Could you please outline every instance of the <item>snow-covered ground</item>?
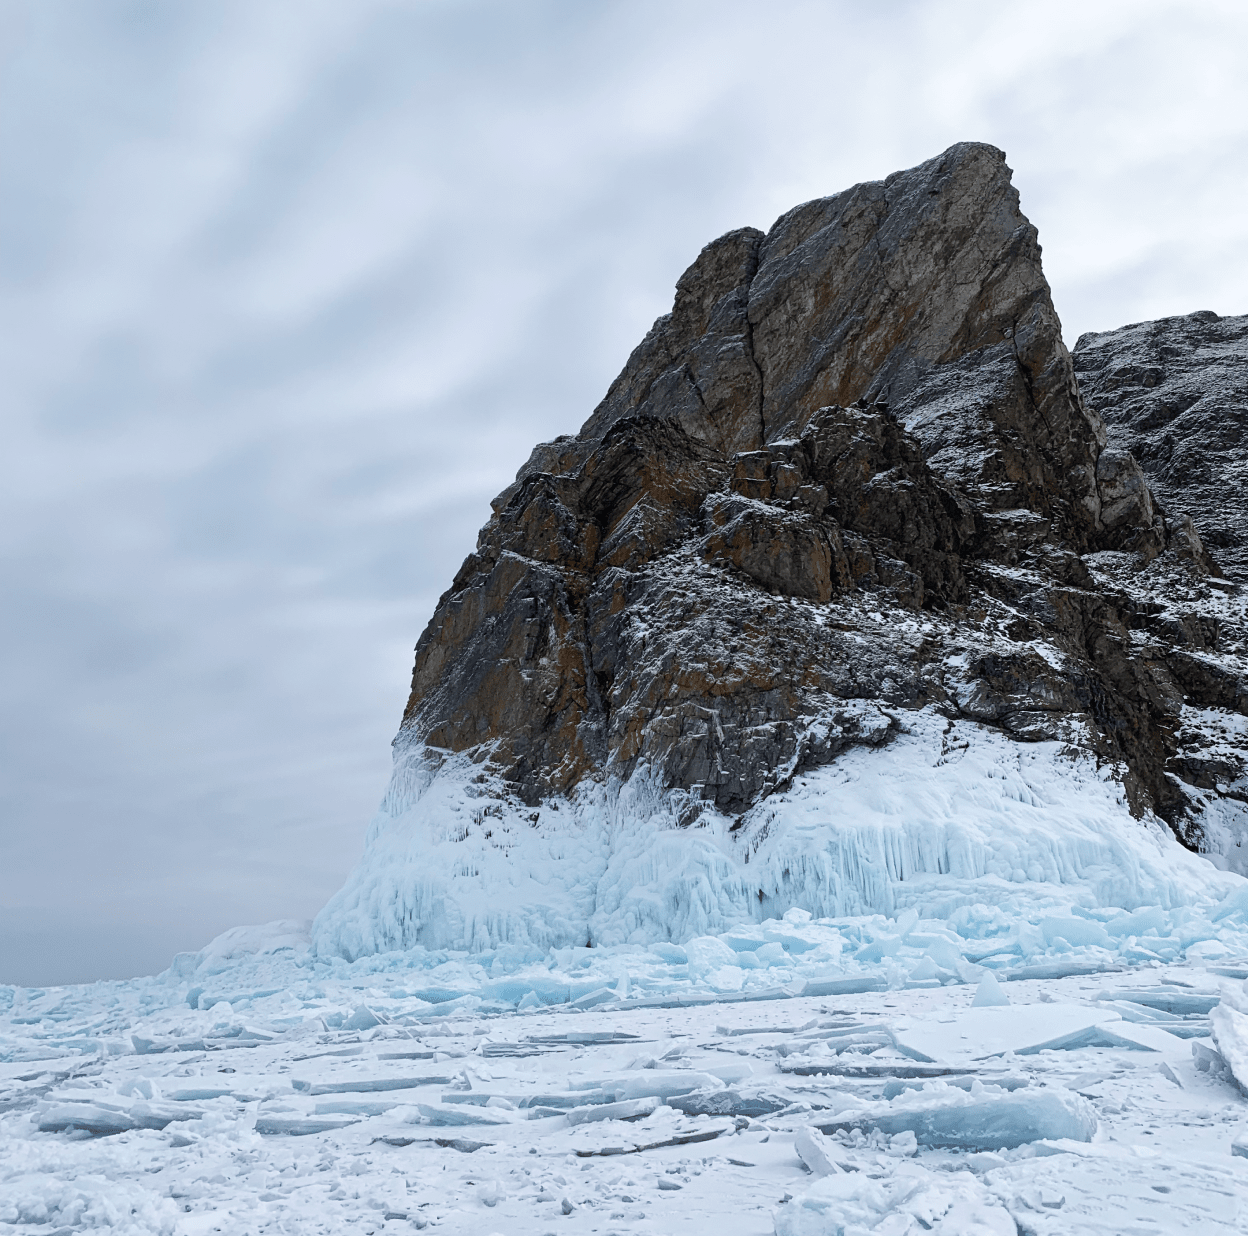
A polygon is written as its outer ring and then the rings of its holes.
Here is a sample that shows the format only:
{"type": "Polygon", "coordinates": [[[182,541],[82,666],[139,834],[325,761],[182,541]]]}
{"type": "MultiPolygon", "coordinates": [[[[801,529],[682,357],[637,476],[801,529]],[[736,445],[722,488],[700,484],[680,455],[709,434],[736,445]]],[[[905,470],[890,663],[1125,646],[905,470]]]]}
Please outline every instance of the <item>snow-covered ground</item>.
{"type": "Polygon", "coordinates": [[[450,1233],[703,1233],[817,1236],[833,1233],[1211,1233],[1248,1231],[1248,1159],[1234,1153],[1248,1110],[1226,1061],[1245,1067],[1248,898],[1238,893],[1200,910],[1085,913],[1005,923],[971,936],[913,914],[818,921],[803,912],[684,944],[558,950],[536,962],[513,954],[317,959],[296,924],[231,933],[159,977],[73,988],[4,991],[0,1041],[0,1232],[53,1233],[108,1227],[119,1233],[406,1232],[427,1227],[450,1233]]]}
{"type": "Polygon", "coordinates": [[[637,782],[524,814],[468,769],[404,751],[361,867],[315,923],[234,929],[155,977],[47,990],[0,988],[0,1232],[52,1236],[98,1227],[121,1233],[402,1232],[431,1228],[451,1234],[642,1233],[803,1236],[1248,1232],[1248,881],[1180,848],[1156,821],[1131,819],[1115,779],[1072,744],[1014,744],[979,728],[919,715],[883,750],[854,750],[770,797],[737,827],[710,814],[689,825],[680,803],[637,782]]]}

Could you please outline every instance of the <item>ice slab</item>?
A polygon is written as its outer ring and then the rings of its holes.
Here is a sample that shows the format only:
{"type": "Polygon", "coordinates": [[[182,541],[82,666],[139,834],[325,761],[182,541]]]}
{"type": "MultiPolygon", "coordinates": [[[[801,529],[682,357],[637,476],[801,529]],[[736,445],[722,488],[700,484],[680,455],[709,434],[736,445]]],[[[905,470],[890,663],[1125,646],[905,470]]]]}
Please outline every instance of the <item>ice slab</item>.
{"type": "Polygon", "coordinates": [[[1098,997],[1098,1003],[1116,1012],[1126,1021],[1142,1024],[1162,1026],[1174,1032],[1190,1028],[1202,1028],[1207,1031],[1208,1027],[1208,1018],[1193,1014],[1174,1014],[1129,1001],[1098,997]]]}
{"type": "Polygon", "coordinates": [[[814,1175],[822,1177],[839,1174],[842,1170],[836,1161],[835,1152],[839,1147],[814,1127],[808,1127],[799,1131],[794,1140],[794,1148],[799,1158],[814,1175]]]}
{"type": "Polygon", "coordinates": [[[454,1079],[447,1076],[409,1076],[386,1078],[357,1078],[340,1082],[319,1082],[303,1079],[292,1080],[292,1087],[297,1091],[313,1096],[331,1094],[383,1092],[412,1089],[434,1085],[449,1085],[454,1079]]]}
{"type": "Polygon", "coordinates": [[[568,1045],[585,1046],[645,1041],[638,1035],[619,1031],[575,1031],[562,1034],[539,1036],[527,1036],[524,1042],[542,1045],[568,1045]]]}
{"type": "MultiPolygon", "coordinates": [[[[655,1141],[640,1143],[629,1142],[622,1145],[612,1146],[596,1149],[578,1149],[575,1153],[580,1158],[606,1157],[643,1152],[658,1149],[696,1144],[714,1140],[727,1133],[732,1132],[732,1126],[725,1126],[676,1134],[668,1138],[655,1141]]],[[[659,1182],[659,1188],[664,1188],[664,1182],[659,1182]]],[[[666,1187],[671,1188],[674,1182],[669,1182],[666,1187]]]]}
{"type": "MultiPolygon", "coordinates": [[[[611,1102],[615,1100],[615,1092],[595,1091],[574,1091],[562,1093],[540,1093],[515,1099],[518,1108],[538,1107],[564,1110],[588,1104],[611,1102]]],[[[449,1095],[443,1095],[443,1102],[472,1101],[465,1097],[452,1099],[449,1095]]]]}
{"type": "Polygon", "coordinates": [[[1208,966],[1209,973],[1221,976],[1244,980],[1248,980],[1248,959],[1228,960],[1219,965],[1212,965],[1208,966]]]}
{"type": "Polygon", "coordinates": [[[242,1102],[250,1101],[256,1096],[247,1094],[246,1089],[241,1089],[237,1086],[210,1085],[204,1084],[196,1086],[178,1086],[163,1091],[163,1097],[169,1100],[178,1102],[205,1101],[225,1097],[235,1097],[242,1102]]]}
{"type": "Polygon", "coordinates": [[[923,1091],[902,1096],[892,1102],[868,1106],[818,1126],[825,1134],[848,1128],[875,1129],[890,1135],[910,1130],[921,1145],[975,1151],[1009,1149],[1040,1140],[1068,1139],[1088,1143],[1097,1129],[1095,1110],[1083,1097],[1057,1087],[994,1092],[991,1087],[975,1087],[970,1093],[938,1084],[923,1091]]]}
{"type": "Polygon", "coordinates": [[[1210,1017],[1213,1043],[1237,1085],[1244,1093],[1248,1095],[1248,1014],[1243,1013],[1223,1003],[1213,1009],[1210,1017]]]}
{"type": "Polygon", "coordinates": [[[617,1100],[655,1096],[666,1099],[700,1090],[721,1088],[724,1083],[720,1078],[708,1073],[690,1070],[681,1070],[668,1072],[646,1069],[631,1077],[607,1080],[598,1083],[604,1091],[613,1091],[617,1100]]]}
{"type": "Polygon", "coordinates": [[[574,1125],[615,1119],[628,1121],[641,1119],[651,1114],[661,1106],[661,1099],[655,1095],[609,1103],[575,1108],[566,1112],[566,1117],[569,1124],[574,1125]]]}
{"type": "Polygon", "coordinates": [[[201,1119],[203,1113],[194,1109],[163,1103],[151,1103],[141,1100],[130,1104],[85,1101],[51,1102],[41,1108],[36,1117],[36,1126],[42,1132],[58,1132],[79,1128],[95,1136],[104,1136],[136,1129],[162,1130],[171,1123],[201,1119]]]}
{"type": "Polygon", "coordinates": [[[255,1124],[256,1133],[269,1136],[305,1136],[335,1131],[359,1122],[359,1117],[344,1115],[299,1116],[295,1115],[262,1115],[257,1117],[255,1124]]]}
{"type": "Polygon", "coordinates": [[[887,990],[887,983],[882,977],[874,975],[857,976],[826,979],[815,979],[806,982],[801,992],[804,997],[821,997],[858,994],[874,991],[887,990]]]}
{"type": "Polygon", "coordinates": [[[474,1106],[419,1103],[415,1106],[425,1122],[441,1126],[500,1125],[512,1123],[513,1118],[500,1109],[474,1106]]]}
{"type": "Polygon", "coordinates": [[[953,1064],[920,1063],[907,1060],[884,1060],[853,1055],[840,1058],[830,1056],[826,1062],[815,1062],[798,1058],[781,1062],[776,1066],[780,1072],[803,1076],[819,1076],[823,1075],[862,1079],[882,1077],[936,1079],[964,1072],[966,1066],[953,1064]]]}
{"type": "Polygon", "coordinates": [[[463,1092],[449,1091],[440,1096],[443,1104],[465,1104],[469,1105],[520,1108],[531,1104],[531,1097],[515,1094],[497,1094],[490,1091],[479,1091],[463,1092]]]}
{"type": "Polygon", "coordinates": [[[75,1103],[50,1105],[38,1113],[35,1126],[42,1132],[62,1132],[80,1128],[94,1136],[105,1136],[134,1129],[138,1126],[127,1110],[120,1107],[105,1107],[98,1104],[75,1103]]]}
{"type": "Polygon", "coordinates": [[[689,1094],[668,1098],[668,1106],[689,1115],[720,1115],[743,1116],[754,1120],[789,1106],[789,1100],[762,1094],[744,1096],[736,1090],[730,1088],[711,1091],[699,1091],[689,1094]]]}
{"type": "Polygon", "coordinates": [[[1098,1001],[1112,1000],[1116,1002],[1126,1002],[1173,1015],[1207,1015],[1220,1002],[1219,992],[1204,992],[1184,990],[1176,987],[1158,987],[1138,990],[1113,989],[1101,992],[1097,997],[1098,1001]]]}
{"type": "Polygon", "coordinates": [[[1125,969],[1123,965],[1100,961],[1057,960],[1014,967],[1003,972],[1001,977],[1009,981],[1036,980],[1051,980],[1105,973],[1119,972],[1125,969]]]}
{"type": "MultiPolygon", "coordinates": [[[[150,1038],[140,1035],[131,1035],[131,1043],[136,1054],[159,1054],[169,1051],[201,1052],[211,1050],[213,1045],[203,1039],[160,1039],[150,1038]]],[[[251,1045],[259,1045],[257,1041],[251,1045]]]]}
{"type": "Polygon", "coordinates": [[[394,1101],[351,1099],[339,1099],[318,1103],[314,1106],[313,1114],[317,1116],[333,1114],[351,1115],[358,1117],[370,1117],[382,1114],[400,1105],[394,1101]]]}
{"type": "Polygon", "coordinates": [[[734,1064],[713,1065],[705,1067],[704,1072],[726,1084],[733,1084],[742,1082],[752,1076],[754,1071],[750,1064],[743,1062],[734,1064]]]}
{"type": "Polygon", "coordinates": [[[924,1021],[894,1028],[898,1047],[923,1058],[944,1063],[969,1063],[1011,1052],[1031,1055],[1040,1051],[1099,1046],[1139,1046],[1137,1039],[1126,1034],[1120,1015],[1109,1009],[1081,1005],[1051,1003],[972,1008],[938,1021],[924,1021]]]}
{"type": "Polygon", "coordinates": [[[1078,1046],[1122,1047],[1128,1050],[1156,1052],[1175,1055],[1181,1059],[1186,1059],[1188,1049],[1186,1036],[1174,1033],[1176,1028],[1122,1021],[1111,1025],[1101,1025],[1097,1027],[1097,1033],[1090,1042],[1078,1046]]]}

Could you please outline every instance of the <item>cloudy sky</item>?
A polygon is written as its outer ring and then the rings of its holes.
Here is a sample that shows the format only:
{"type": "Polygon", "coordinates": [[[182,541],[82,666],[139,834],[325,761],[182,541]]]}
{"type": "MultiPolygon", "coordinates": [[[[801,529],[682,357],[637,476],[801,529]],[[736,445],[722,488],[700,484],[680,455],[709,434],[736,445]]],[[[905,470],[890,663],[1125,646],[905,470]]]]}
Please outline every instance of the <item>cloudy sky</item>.
{"type": "Polygon", "coordinates": [[[1240,2],[891,0],[858,3],[714,0],[4,0],[0,7],[0,415],[0,982],[52,983],[150,972],[236,923],[311,917],[348,872],[385,783],[415,640],[500,491],[536,441],[578,428],[704,242],[734,226],[766,226],[788,206],[921,161],[960,139],[987,140],[1007,150],[1027,215],[1038,225],[1066,336],[1195,309],[1248,313],[1248,12],[1240,2]]]}

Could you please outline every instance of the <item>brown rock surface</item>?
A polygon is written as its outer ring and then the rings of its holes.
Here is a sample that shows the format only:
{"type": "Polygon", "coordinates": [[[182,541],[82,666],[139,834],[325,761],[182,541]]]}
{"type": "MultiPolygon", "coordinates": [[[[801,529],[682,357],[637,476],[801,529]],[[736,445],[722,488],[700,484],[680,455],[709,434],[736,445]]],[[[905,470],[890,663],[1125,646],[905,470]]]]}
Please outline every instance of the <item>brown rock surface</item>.
{"type": "Polygon", "coordinates": [[[1190,778],[1209,777],[1182,754],[1185,704],[1248,711],[1241,666],[1222,655],[1238,627],[1203,612],[1207,567],[1184,528],[1167,526],[1130,451],[1108,446],[1104,424],[1081,398],[1043,275],[1035,230],[1022,215],[1001,151],[965,143],[918,167],[791,210],[766,234],[743,228],[710,244],[678,282],[673,311],[656,322],[579,434],[539,446],[506,491],[420,640],[402,738],[468,755],[530,805],[591,779],[625,778],[648,766],[664,787],[686,792],[690,820],[707,804],[737,815],[805,768],[832,760],[850,744],[885,744],[921,706],[992,725],[1020,741],[1060,739],[1116,766],[1138,811],[1152,805],[1198,844],[1190,778]],[[1193,600],[1177,607],[1155,600],[1155,584],[1180,579],[1193,600]]]}

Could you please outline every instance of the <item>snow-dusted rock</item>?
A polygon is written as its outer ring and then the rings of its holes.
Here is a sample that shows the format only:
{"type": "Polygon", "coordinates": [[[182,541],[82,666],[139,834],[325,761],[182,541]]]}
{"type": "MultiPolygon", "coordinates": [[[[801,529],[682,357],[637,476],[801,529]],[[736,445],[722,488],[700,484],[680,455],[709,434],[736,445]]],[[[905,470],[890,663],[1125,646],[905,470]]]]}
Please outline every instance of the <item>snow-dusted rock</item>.
{"type": "MultiPolygon", "coordinates": [[[[1216,587],[1188,529],[1160,515],[1138,465],[1081,398],[1042,271],[1036,231],[1023,216],[1001,151],[965,142],[915,168],[794,208],[766,234],[745,228],[711,243],[679,280],[672,312],[659,320],[579,433],[538,447],[504,494],[420,639],[392,779],[359,867],[312,928],[316,952],[350,958],[415,947],[462,950],[712,940],[687,956],[691,971],[714,992],[743,991],[751,964],[712,939],[729,927],[802,909],[814,914],[936,912],[1001,898],[988,882],[1081,888],[1065,898],[1046,886],[1045,944],[1059,951],[1120,947],[1104,923],[1078,909],[1174,907],[1225,888],[1173,853],[1184,843],[1234,867],[1248,813],[1241,775],[1245,739],[1244,614],[1216,587]]],[[[910,981],[936,983],[980,978],[955,944],[931,933],[910,981]]],[[[259,944],[225,939],[185,965],[207,974],[228,951],[259,944]]],[[[605,1001],[625,993],[618,981],[571,998],[605,1001]]]]}

